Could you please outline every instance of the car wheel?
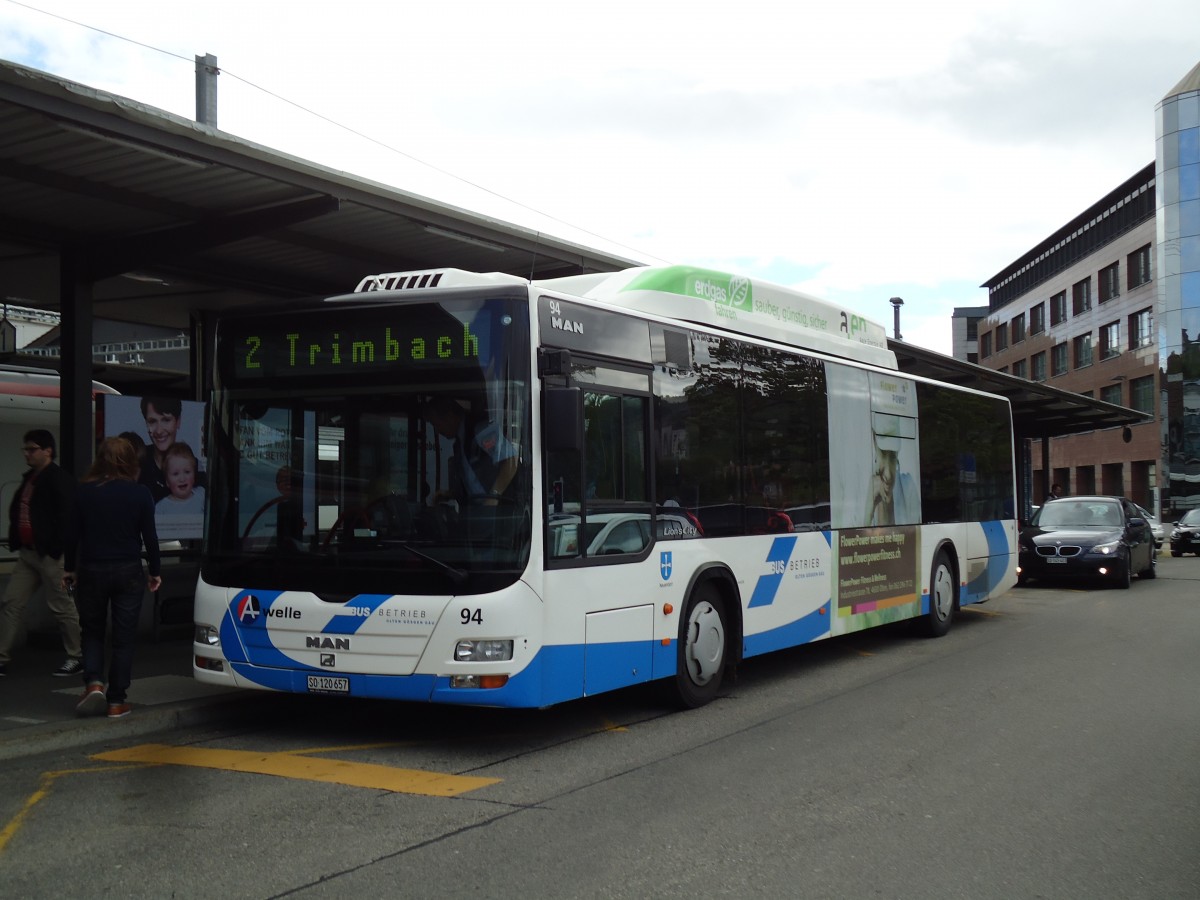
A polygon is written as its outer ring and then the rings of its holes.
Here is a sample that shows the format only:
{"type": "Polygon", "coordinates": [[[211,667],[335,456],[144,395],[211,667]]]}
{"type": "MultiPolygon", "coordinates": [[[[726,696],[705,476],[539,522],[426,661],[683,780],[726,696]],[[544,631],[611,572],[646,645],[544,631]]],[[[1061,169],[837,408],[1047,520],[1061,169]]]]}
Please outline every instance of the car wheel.
{"type": "Polygon", "coordinates": [[[1179,551],[1172,549],[1171,552],[1172,557],[1177,558],[1183,555],[1182,551],[1179,551]]]}
{"type": "Polygon", "coordinates": [[[1149,555],[1149,563],[1147,568],[1138,573],[1139,579],[1152,579],[1156,578],[1157,552],[1152,550],[1149,555]]]}
{"type": "Polygon", "coordinates": [[[680,620],[675,685],[680,703],[689,708],[697,708],[709,702],[720,688],[725,668],[728,631],[726,626],[724,604],[718,590],[711,584],[701,584],[694,591],[680,620]]]}
{"type": "Polygon", "coordinates": [[[923,630],[929,637],[939,637],[944,635],[950,630],[953,620],[957,595],[957,587],[948,554],[944,551],[940,551],[935,558],[931,572],[929,595],[929,610],[923,620],[923,630]]]}

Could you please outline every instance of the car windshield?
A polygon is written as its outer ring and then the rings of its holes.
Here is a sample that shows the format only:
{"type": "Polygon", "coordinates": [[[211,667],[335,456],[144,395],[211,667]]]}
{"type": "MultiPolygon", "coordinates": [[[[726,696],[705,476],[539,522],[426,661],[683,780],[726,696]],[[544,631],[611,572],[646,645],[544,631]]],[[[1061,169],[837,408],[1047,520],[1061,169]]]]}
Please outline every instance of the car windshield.
{"type": "Polygon", "coordinates": [[[1188,511],[1179,520],[1178,524],[1191,526],[1200,525],[1200,508],[1196,508],[1188,511]]]}
{"type": "Polygon", "coordinates": [[[1115,502],[1092,500],[1065,500],[1045,504],[1039,511],[1034,524],[1041,526],[1118,527],[1122,524],[1121,509],[1115,502]]]}

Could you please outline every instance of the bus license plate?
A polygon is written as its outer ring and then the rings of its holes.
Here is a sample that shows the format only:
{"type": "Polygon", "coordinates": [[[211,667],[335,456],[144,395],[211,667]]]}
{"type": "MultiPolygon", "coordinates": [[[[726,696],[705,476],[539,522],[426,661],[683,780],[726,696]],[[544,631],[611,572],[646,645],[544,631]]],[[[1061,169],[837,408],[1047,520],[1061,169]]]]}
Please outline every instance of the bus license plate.
{"type": "Polygon", "coordinates": [[[1065,564],[1069,561],[1065,558],[1059,557],[1050,557],[1047,559],[1047,563],[1052,564],[1065,564]]]}
{"type": "Polygon", "coordinates": [[[349,693],[349,678],[317,675],[307,675],[307,688],[309,692],[330,693],[349,693]]]}

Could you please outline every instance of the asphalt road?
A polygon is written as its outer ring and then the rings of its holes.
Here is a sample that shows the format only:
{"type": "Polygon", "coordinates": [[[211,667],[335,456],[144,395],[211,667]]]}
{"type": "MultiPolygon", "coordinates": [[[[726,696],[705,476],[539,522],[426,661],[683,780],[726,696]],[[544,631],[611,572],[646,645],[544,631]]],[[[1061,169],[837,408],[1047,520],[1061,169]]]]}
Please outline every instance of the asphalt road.
{"type": "Polygon", "coordinates": [[[0,781],[0,895],[16,897],[587,897],[1196,898],[1200,887],[1200,558],[1160,559],[1159,579],[1122,591],[1029,586],[961,616],[949,637],[929,641],[899,626],[750,661],[721,699],[698,711],[675,712],[652,690],[633,690],[540,711],[466,710],[262,695],[250,719],[8,761],[0,781]]]}

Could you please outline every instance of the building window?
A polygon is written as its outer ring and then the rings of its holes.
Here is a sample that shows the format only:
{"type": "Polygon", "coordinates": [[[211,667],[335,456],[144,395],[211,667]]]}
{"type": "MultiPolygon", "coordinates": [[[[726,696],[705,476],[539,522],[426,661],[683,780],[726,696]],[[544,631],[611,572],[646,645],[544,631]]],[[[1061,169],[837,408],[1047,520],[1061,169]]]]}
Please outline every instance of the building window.
{"type": "Polygon", "coordinates": [[[1143,412],[1152,414],[1154,410],[1154,375],[1134,379],[1130,380],[1130,402],[1131,408],[1143,412]]]}
{"type": "Polygon", "coordinates": [[[997,353],[1008,348],[1008,327],[1007,323],[1002,323],[997,326],[995,330],[995,346],[997,353]]]}
{"type": "Polygon", "coordinates": [[[992,351],[993,337],[991,331],[980,336],[979,343],[980,358],[986,359],[992,355],[992,351]]]}
{"type": "Polygon", "coordinates": [[[1077,369],[1092,365],[1093,360],[1092,343],[1092,337],[1090,333],[1076,336],[1073,340],[1074,358],[1074,368],[1077,369]]]}
{"type": "Polygon", "coordinates": [[[1100,359],[1112,359],[1120,354],[1119,320],[1102,326],[1100,330],[1100,359]]]}
{"type": "Polygon", "coordinates": [[[1151,277],[1150,267],[1151,253],[1151,245],[1147,245],[1130,254],[1127,258],[1127,287],[1132,289],[1150,281],[1151,277]]]}
{"type": "Polygon", "coordinates": [[[1011,325],[1011,335],[1012,343],[1016,344],[1025,340],[1025,316],[1023,313],[1013,318],[1011,325]]]}
{"type": "Polygon", "coordinates": [[[1025,359],[1015,361],[1012,365],[1012,375],[1016,377],[1027,378],[1027,363],[1025,359]]]}
{"type": "Polygon", "coordinates": [[[1029,335],[1036,335],[1045,331],[1045,303],[1040,303],[1030,309],[1029,316],[1029,335]]]}
{"type": "Polygon", "coordinates": [[[976,341],[978,338],[978,326],[980,319],[969,316],[966,320],[966,337],[968,341],[976,341]]]}
{"type": "Polygon", "coordinates": [[[1066,291],[1053,295],[1050,301],[1051,307],[1051,319],[1050,323],[1052,326],[1057,325],[1065,321],[1067,317],[1066,306],[1066,291]]]}
{"type": "Polygon", "coordinates": [[[1152,345],[1153,339],[1153,323],[1152,308],[1147,308],[1129,316],[1128,326],[1129,330],[1129,345],[1131,350],[1152,345]]]}
{"type": "Polygon", "coordinates": [[[1053,376],[1060,376],[1066,374],[1068,370],[1068,350],[1066,342],[1053,346],[1051,353],[1052,353],[1051,363],[1053,376]]]}
{"type": "Polygon", "coordinates": [[[1117,384],[1105,386],[1100,389],[1100,401],[1119,405],[1123,405],[1122,390],[1122,384],[1117,384]]]}
{"type": "Polygon", "coordinates": [[[1115,298],[1120,295],[1119,284],[1119,263],[1114,263],[1100,270],[1099,275],[1099,302],[1104,303],[1115,298]]]}
{"type": "Polygon", "coordinates": [[[1091,309],[1091,284],[1090,277],[1073,285],[1072,290],[1072,315],[1077,316],[1091,309]]]}
{"type": "Polygon", "coordinates": [[[1046,380],[1046,353],[1043,351],[1033,355],[1031,359],[1032,381],[1043,382],[1046,380]]]}

